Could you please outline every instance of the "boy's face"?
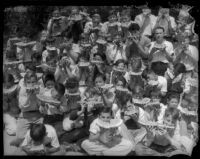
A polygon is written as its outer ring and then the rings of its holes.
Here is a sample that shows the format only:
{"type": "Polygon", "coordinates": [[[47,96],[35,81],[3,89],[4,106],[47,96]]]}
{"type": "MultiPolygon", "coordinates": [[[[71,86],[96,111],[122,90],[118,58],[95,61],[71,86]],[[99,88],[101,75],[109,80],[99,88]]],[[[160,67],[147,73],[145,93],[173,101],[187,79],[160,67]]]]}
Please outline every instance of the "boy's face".
{"type": "Polygon", "coordinates": [[[111,22],[111,23],[116,21],[117,20],[117,16],[113,15],[112,14],[109,18],[109,22],[111,22]]]}
{"type": "Polygon", "coordinates": [[[155,36],[156,40],[163,40],[164,36],[164,31],[161,29],[156,29],[155,32],[155,36]]]}
{"type": "Polygon", "coordinates": [[[104,122],[110,122],[111,118],[111,114],[109,113],[101,113],[99,118],[104,122]]]}
{"type": "Polygon", "coordinates": [[[177,98],[173,98],[169,100],[168,103],[168,107],[171,108],[177,108],[179,103],[179,100],[177,98]]]}
{"type": "Polygon", "coordinates": [[[101,78],[103,77],[97,77],[95,80],[95,85],[96,87],[100,87],[104,85],[105,83],[103,79],[101,78]]]}
{"type": "Polygon", "coordinates": [[[172,125],[172,115],[168,114],[169,115],[165,116],[163,122],[164,120],[164,124],[168,125],[172,125]]]}
{"type": "Polygon", "coordinates": [[[50,80],[45,83],[47,84],[45,84],[47,89],[50,89],[54,87],[55,83],[56,82],[50,80]]]}
{"type": "Polygon", "coordinates": [[[130,19],[131,18],[127,15],[126,15],[122,17],[122,22],[128,22],[130,19]]]}
{"type": "Polygon", "coordinates": [[[119,63],[117,67],[117,68],[122,70],[126,68],[125,67],[124,63],[119,63]]]}
{"type": "Polygon", "coordinates": [[[35,77],[31,77],[31,78],[26,80],[26,85],[29,86],[33,86],[37,84],[37,81],[35,77]]]}
{"type": "Polygon", "coordinates": [[[102,60],[101,56],[97,55],[93,58],[98,61],[102,61],[102,60]]]}

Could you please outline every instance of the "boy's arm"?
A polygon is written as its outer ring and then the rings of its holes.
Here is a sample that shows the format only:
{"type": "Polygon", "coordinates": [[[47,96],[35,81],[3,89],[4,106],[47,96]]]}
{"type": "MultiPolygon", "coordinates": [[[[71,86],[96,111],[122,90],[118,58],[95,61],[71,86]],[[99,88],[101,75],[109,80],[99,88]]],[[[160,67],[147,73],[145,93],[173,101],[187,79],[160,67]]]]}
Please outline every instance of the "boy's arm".
{"type": "Polygon", "coordinates": [[[94,141],[99,139],[100,136],[99,131],[97,134],[91,133],[90,132],[89,139],[90,141],[94,141]]]}

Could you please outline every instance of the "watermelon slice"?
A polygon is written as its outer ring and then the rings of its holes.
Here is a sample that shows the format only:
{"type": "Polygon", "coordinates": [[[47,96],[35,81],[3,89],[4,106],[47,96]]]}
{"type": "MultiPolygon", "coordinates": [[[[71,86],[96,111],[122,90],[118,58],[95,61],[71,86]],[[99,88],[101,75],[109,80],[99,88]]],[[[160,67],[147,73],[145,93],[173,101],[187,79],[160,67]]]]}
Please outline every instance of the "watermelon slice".
{"type": "Polygon", "coordinates": [[[115,128],[119,127],[123,122],[122,119],[111,119],[110,122],[104,122],[101,120],[97,120],[97,125],[99,125],[101,127],[106,129],[115,128]]]}
{"type": "Polygon", "coordinates": [[[57,100],[52,98],[53,97],[49,97],[39,94],[37,95],[36,95],[39,100],[46,103],[50,103],[56,105],[60,105],[61,102],[57,100]]]}
{"type": "Polygon", "coordinates": [[[81,61],[78,63],[79,67],[87,67],[91,64],[88,62],[83,62],[81,61]]]}
{"type": "Polygon", "coordinates": [[[12,93],[16,90],[17,90],[18,85],[16,85],[12,86],[13,87],[6,89],[8,88],[3,88],[3,94],[8,95],[12,93]]]}

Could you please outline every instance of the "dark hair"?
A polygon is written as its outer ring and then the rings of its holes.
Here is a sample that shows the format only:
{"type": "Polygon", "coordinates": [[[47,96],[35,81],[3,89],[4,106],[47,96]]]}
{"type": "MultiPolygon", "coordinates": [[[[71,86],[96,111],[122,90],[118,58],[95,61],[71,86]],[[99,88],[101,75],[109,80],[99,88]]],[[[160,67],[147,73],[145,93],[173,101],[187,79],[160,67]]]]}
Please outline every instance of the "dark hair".
{"type": "Polygon", "coordinates": [[[165,73],[167,69],[168,65],[169,64],[164,63],[159,61],[160,62],[154,62],[151,64],[151,68],[155,74],[159,75],[160,76],[164,76],[165,73]]]}
{"type": "Polygon", "coordinates": [[[46,134],[46,129],[45,125],[40,123],[41,124],[38,124],[32,123],[30,127],[30,136],[33,140],[34,141],[42,141],[44,138],[46,134]]]}
{"type": "Polygon", "coordinates": [[[104,107],[106,106],[102,107],[101,108],[99,115],[101,115],[103,113],[110,113],[111,117],[112,115],[112,111],[111,107],[104,107]]]}
{"type": "Polygon", "coordinates": [[[40,53],[36,53],[36,52],[32,54],[31,57],[32,62],[34,58],[35,59],[38,61],[41,61],[42,59],[42,55],[40,53]]]}
{"type": "Polygon", "coordinates": [[[4,74],[3,75],[3,83],[9,82],[13,82],[13,84],[15,80],[12,74],[6,73],[4,74]]]}
{"type": "Polygon", "coordinates": [[[44,84],[45,86],[47,81],[51,81],[55,82],[55,78],[53,74],[49,73],[45,75],[44,80],[44,84]]]}
{"type": "Polygon", "coordinates": [[[128,30],[131,31],[139,31],[140,30],[140,26],[136,23],[132,23],[129,27],[128,30]]]}
{"type": "Polygon", "coordinates": [[[32,65],[34,64],[28,64],[30,65],[26,65],[26,69],[28,69],[35,73],[36,71],[36,66],[32,65]]]}
{"type": "Polygon", "coordinates": [[[185,73],[186,72],[186,68],[184,64],[180,63],[176,63],[174,66],[174,71],[175,75],[177,75],[181,73],[185,73]]]}
{"type": "Polygon", "coordinates": [[[63,84],[59,83],[55,83],[55,89],[59,94],[63,96],[65,93],[65,88],[63,84]]]}
{"type": "Polygon", "coordinates": [[[70,89],[76,88],[79,87],[79,82],[77,78],[76,77],[72,77],[68,79],[67,80],[65,84],[65,88],[70,89]]]}
{"type": "Polygon", "coordinates": [[[115,64],[116,66],[120,64],[120,63],[124,63],[124,65],[126,65],[126,61],[122,59],[120,59],[116,61],[115,64]]]}

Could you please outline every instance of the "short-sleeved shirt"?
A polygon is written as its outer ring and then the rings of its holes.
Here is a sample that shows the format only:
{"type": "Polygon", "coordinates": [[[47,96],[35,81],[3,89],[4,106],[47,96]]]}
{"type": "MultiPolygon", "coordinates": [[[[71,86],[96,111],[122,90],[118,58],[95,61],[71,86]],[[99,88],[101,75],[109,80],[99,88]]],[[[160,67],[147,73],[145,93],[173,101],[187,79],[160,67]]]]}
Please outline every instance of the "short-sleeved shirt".
{"type": "MultiPolygon", "coordinates": [[[[47,136],[50,140],[50,142],[51,146],[55,148],[59,148],[60,146],[56,132],[56,130],[50,125],[45,124],[47,135],[47,136]]],[[[30,131],[29,129],[26,135],[24,140],[23,141],[22,146],[21,144],[22,148],[24,146],[31,146],[29,147],[33,146],[33,141],[30,136],[30,131]]]]}
{"type": "Polygon", "coordinates": [[[158,76],[158,86],[157,86],[160,90],[162,92],[167,92],[167,82],[166,78],[162,76],[158,76]]]}

